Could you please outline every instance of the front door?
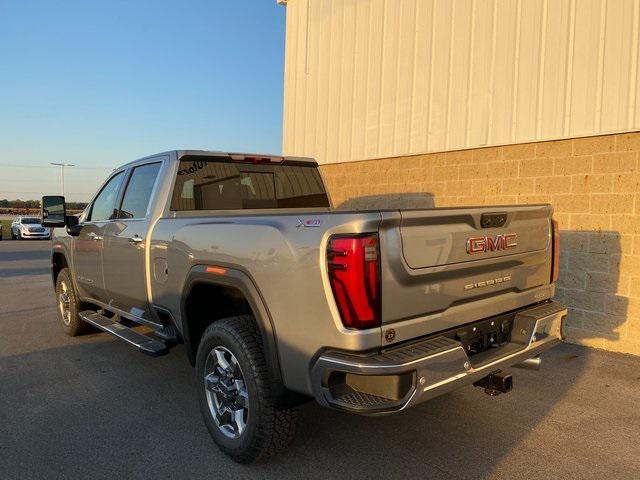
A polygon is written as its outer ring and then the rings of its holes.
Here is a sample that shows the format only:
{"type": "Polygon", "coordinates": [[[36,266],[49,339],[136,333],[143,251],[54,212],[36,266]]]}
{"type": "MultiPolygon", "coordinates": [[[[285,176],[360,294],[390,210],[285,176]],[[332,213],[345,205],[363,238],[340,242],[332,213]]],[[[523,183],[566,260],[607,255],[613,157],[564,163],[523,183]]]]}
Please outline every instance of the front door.
{"type": "Polygon", "coordinates": [[[103,187],[94,200],[88,212],[87,218],[82,222],[80,233],[74,240],[73,259],[77,285],[80,296],[104,302],[106,298],[103,279],[102,264],[103,245],[105,233],[115,216],[115,209],[125,175],[123,171],[113,175],[103,187]]]}
{"type": "Polygon", "coordinates": [[[103,271],[108,304],[136,317],[151,320],[149,309],[146,282],[146,270],[145,253],[148,246],[148,238],[150,223],[150,209],[151,199],[162,162],[155,162],[134,167],[131,171],[116,220],[109,225],[105,232],[103,258],[103,271]]]}

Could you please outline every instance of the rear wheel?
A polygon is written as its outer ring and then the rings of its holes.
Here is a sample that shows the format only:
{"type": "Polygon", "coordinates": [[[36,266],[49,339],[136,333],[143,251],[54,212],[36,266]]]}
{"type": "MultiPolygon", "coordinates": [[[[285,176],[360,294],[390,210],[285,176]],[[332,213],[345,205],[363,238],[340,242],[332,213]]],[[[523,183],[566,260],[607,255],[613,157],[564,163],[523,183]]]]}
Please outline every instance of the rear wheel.
{"type": "Polygon", "coordinates": [[[200,385],[199,397],[201,410],[206,425],[214,441],[223,452],[239,463],[251,463],[265,459],[288,445],[295,430],[295,412],[289,409],[280,409],[274,403],[270,387],[269,374],[264,356],[261,335],[252,316],[244,315],[217,321],[206,329],[199,345],[196,362],[196,369],[200,385]]]}
{"type": "Polygon", "coordinates": [[[63,268],[59,273],[56,280],[56,296],[58,317],[66,334],[70,336],[76,336],[90,331],[90,325],[79,318],[80,304],[75,291],[68,268],[63,268]]]}

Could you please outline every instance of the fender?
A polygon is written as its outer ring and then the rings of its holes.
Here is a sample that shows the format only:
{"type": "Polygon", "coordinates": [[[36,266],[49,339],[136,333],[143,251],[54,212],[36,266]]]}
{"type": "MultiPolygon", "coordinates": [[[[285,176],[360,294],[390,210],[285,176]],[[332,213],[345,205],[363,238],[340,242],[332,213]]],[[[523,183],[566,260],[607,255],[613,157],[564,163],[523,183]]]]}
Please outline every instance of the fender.
{"type": "Polygon", "coordinates": [[[78,293],[78,287],[76,283],[75,273],[73,266],[73,260],[70,247],[64,242],[54,240],[52,243],[51,258],[50,256],[51,262],[50,268],[51,270],[51,275],[54,291],[56,286],[55,272],[54,268],[55,264],[54,261],[54,257],[59,255],[63,257],[70,271],[72,283],[78,293]]]}
{"type": "Polygon", "coordinates": [[[191,339],[188,326],[185,321],[186,315],[185,302],[194,285],[202,283],[236,288],[244,295],[248,302],[256,319],[262,337],[265,356],[272,379],[282,386],[282,378],[278,354],[276,333],[271,316],[268,311],[262,296],[250,276],[241,270],[227,267],[224,275],[216,275],[206,272],[207,265],[196,265],[191,268],[185,280],[181,302],[181,326],[187,352],[190,362],[194,365],[196,353],[191,347],[191,339]]]}

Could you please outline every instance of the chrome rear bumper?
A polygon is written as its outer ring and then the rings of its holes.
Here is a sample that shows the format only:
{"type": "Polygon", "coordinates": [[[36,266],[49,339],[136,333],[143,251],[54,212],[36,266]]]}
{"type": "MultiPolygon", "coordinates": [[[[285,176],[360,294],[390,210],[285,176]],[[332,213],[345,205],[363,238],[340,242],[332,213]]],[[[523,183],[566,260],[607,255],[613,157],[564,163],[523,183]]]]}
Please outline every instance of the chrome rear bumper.
{"type": "Polygon", "coordinates": [[[563,338],[562,327],[568,309],[556,302],[549,302],[520,310],[515,313],[510,342],[499,347],[470,357],[461,343],[445,336],[430,338],[421,342],[388,350],[372,355],[361,356],[342,352],[325,352],[318,359],[312,369],[312,379],[315,398],[322,405],[361,414],[387,414],[396,412],[472,383],[492,373],[519,364],[528,359],[536,356],[560,342],[563,338]]]}

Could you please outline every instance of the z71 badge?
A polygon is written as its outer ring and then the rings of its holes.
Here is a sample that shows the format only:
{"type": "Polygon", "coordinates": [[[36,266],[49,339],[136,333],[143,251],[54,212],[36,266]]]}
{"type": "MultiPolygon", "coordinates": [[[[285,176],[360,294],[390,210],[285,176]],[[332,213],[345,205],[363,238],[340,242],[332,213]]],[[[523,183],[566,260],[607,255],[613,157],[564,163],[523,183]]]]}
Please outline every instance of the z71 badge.
{"type": "Polygon", "coordinates": [[[303,227],[307,228],[308,227],[319,227],[322,225],[322,221],[319,219],[307,219],[303,220],[299,219],[298,220],[297,228],[303,227]]]}

